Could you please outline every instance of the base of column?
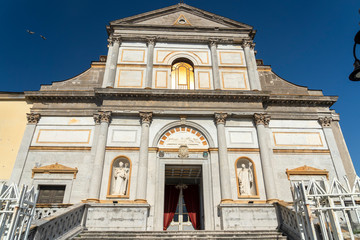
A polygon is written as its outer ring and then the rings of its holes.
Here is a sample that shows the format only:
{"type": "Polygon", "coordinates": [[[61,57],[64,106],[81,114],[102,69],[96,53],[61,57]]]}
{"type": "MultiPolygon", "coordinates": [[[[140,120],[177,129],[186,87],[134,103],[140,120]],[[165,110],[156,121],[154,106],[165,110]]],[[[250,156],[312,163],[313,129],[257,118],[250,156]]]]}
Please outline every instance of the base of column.
{"type": "Polygon", "coordinates": [[[135,199],[135,202],[138,203],[147,203],[147,200],[145,199],[135,199]]]}
{"type": "Polygon", "coordinates": [[[150,87],[145,87],[145,89],[153,89],[150,87]]]}
{"type": "Polygon", "coordinates": [[[234,202],[233,199],[222,199],[221,202],[221,204],[226,203],[233,203],[234,202]]]}
{"type": "Polygon", "coordinates": [[[273,198],[275,199],[268,199],[267,198],[266,203],[275,203],[280,201],[281,200],[277,199],[273,198]]]}
{"type": "Polygon", "coordinates": [[[82,200],[83,203],[100,203],[100,200],[96,198],[89,198],[85,200],[82,200]]]}
{"type": "Polygon", "coordinates": [[[114,88],[111,86],[106,86],[106,88],[114,88]]]}

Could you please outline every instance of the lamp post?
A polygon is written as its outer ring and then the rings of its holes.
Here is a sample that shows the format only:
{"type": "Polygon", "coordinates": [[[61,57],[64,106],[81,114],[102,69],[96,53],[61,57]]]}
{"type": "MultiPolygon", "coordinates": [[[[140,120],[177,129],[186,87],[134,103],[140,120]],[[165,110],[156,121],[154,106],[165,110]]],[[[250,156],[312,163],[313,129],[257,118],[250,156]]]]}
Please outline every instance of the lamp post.
{"type": "Polygon", "coordinates": [[[354,71],[349,75],[349,79],[352,81],[360,81],[360,61],[356,56],[356,45],[359,44],[360,44],[360,30],[355,36],[354,41],[353,54],[355,59],[354,66],[354,71]]]}

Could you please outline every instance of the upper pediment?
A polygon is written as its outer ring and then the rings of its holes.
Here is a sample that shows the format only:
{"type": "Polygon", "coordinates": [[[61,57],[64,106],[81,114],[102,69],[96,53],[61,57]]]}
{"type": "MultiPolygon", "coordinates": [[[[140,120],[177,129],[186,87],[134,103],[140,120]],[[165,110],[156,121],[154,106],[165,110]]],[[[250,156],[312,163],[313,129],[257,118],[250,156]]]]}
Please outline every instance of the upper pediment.
{"type": "Polygon", "coordinates": [[[110,26],[121,24],[138,25],[157,26],[173,26],[180,27],[182,26],[187,27],[191,26],[193,27],[216,28],[234,28],[246,30],[252,30],[253,28],[249,25],[232,20],[209,12],[193,7],[183,3],[179,3],[179,4],[164,8],[129,17],[117,20],[110,22],[110,26]]]}

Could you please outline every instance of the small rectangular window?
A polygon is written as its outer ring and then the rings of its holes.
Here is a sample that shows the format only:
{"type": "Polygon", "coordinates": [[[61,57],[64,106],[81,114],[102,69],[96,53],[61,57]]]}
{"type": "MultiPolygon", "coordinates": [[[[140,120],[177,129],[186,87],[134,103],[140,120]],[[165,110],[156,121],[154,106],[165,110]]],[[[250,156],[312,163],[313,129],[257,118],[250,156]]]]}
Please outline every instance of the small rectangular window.
{"type": "Polygon", "coordinates": [[[65,185],[41,185],[40,184],[39,189],[38,203],[63,203],[64,196],[65,192],[65,185]]]}

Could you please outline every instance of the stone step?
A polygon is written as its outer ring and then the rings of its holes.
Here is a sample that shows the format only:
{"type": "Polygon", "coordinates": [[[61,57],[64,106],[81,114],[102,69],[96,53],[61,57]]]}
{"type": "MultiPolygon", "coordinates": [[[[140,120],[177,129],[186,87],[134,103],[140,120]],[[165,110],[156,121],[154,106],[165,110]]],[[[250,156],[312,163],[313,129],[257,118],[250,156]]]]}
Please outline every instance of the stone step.
{"type": "Polygon", "coordinates": [[[270,240],[275,239],[279,239],[286,240],[287,236],[283,236],[281,232],[273,231],[152,231],[132,232],[100,231],[84,231],[73,239],[78,240],[93,240],[104,239],[108,240],[141,239],[143,240],[148,239],[245,239],[249,240],[268,239],[270,240]]]}

